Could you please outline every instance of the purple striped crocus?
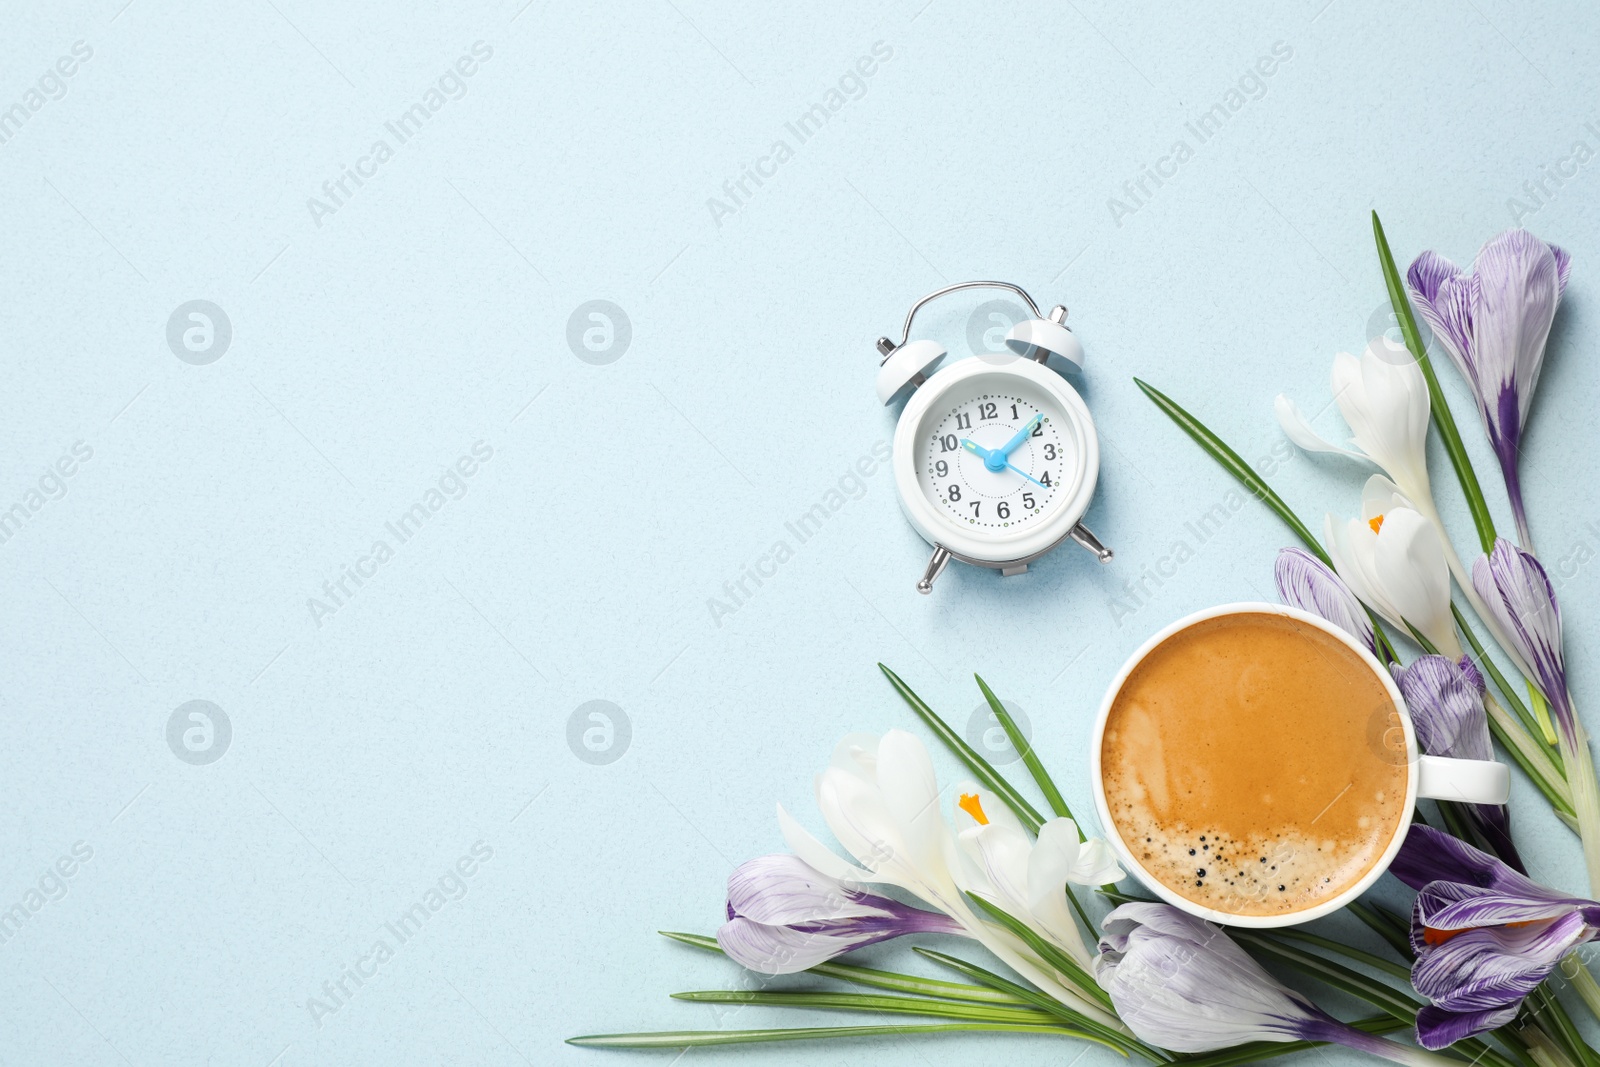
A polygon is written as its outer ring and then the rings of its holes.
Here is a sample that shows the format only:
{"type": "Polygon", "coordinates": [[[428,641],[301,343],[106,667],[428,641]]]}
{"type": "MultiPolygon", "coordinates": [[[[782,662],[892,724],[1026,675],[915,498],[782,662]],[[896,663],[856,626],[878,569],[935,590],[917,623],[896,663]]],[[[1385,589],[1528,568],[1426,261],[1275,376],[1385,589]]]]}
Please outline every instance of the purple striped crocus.
{"type": "Polygon", "coordinates": [[[1340,577],[1329,567],[1308,551],[1297,547],[1287,547],[1280,550],[1274,566],[1274,576],[1280,598],[1285,604],[1317,615],[1348,633],[1376,654],[1377,649],[1372,622],[1361,602],[1340,577]]]}
{"type": "Polygon", "coordinates": [[[1330,1041],[1414,1067],[1444,1062],[1428,1053],[1357,1030],[1323,1012],[1303,995],[1280,984],[1221,929],[1167,904],[1140,902],[1121,905],[1106,916],[1095,966],[1095,979],[1108,992],[1121,1020],[1143,1041],[1179,1053],[1207,1052],[1249,1042],[1330,1041]]]}
{"type": "Polygon", "coordinates": [[[961,925],[944,914],[919,909],[828,877],[791,854],[773,854],[745,862],[728,879],[727,922],[718,930],[717,941],[726,954],[744,967],[765,974],[797,973],[853,950],[910,933],[965,934],[961,925]]]}
{"type": "MultiPolygon", "coordinates": [[[[1469,657],[1463,656],[1457,662],[1440,655],[1424,655],[1407,667],[1395,666],[1390,668],[1411,716],[1421,750],[1433,756],[1479,760],[1493,760],[1491,736],[1484,704],[1485,681],[1469,657]]],[[[1497,854],[1518,870],[1526,870],[1511,838],[1507,808],[1502,805],[1470,805],[1466,806],[1497,854]]]]}
{"type": "Polygon", "coordinates": [[[1565,670],[1560,607],[1547,574],[1537,558],[1500,537],[1491,553],[1477,558],[1473,568],[1473,583],[1522,671],[1537,684],[1549,704],[1583,844],[1591,892],[1600,891],[1600,789],[1585,730],[1573,707],[1565,670]]]}
{"type": "Polygon", "coordinates": [[[1562,894],[1538,884],[1497,859],[1441,831],[1419,824],[1413,826],[1389,871],[1419,893],[1412,914],[1411,943],[1418,956],[1412,972],[1413,987],[1433,1003],[1418,1012],[1417,1041],[1426,1048],[1439,1049],[1467,1037],[1507,1024],[1516,1016],[1524,998],[1546,979],[1570,951],[1600,934],[1600,902],[1562,894]]]}
{"type": "Polygon", "coordinates": [[[1567,253],[1519,228],[1496,235],[1480,249],[1469,274],[1430,250],[1413,261],[1406,278],[1411,296],[1474,394],[1484,426],[1501,467],[1522,545],[1532,549],[1518,474],[1518,449],[1540,373],[1552,321],[1569,278],[1571,262],[1567,253]]]}

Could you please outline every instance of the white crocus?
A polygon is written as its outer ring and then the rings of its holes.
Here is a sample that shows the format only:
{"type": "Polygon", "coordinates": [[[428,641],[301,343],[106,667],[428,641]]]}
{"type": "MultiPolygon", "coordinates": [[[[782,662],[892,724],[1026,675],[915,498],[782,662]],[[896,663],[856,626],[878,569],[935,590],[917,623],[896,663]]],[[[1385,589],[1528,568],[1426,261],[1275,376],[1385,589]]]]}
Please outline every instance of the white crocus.
{"type": "Polygon", "coordinates": [[[978,916],[963,892],[979,883],[956,834],[941,812],[940,795],[930,755],[919,739],[903,730],[890,730],[881,737],[868,734],[849,734],[836,747],[831,764],[816,779],[816,799],[825,822],[855,863],[841,859],[779,806],[778,815],[785,841],[796,856],[821,873],[845,883],[875,883],[898,887],[951,917],[994,954],[1044,992],[1098,1022],[1124,1031],[1117,1018],[1069,987],[1016,936],[978,916]]]}
{"type": "Polygon", "coordinates": [[[1382,335],[1372,341],[1359,359],[1345,352],[1335,357],[1330,381],[1334,399],[1351,431],[1354,448],[1339,447],[1318,435],[1293,401],[1281,393],[1275,400],[1275,411],[1282,429],[1295,444],[1308,451],[1336,454],[1377,465],[1414,509],[1434,527],[1448,568],[1477,614],[1503,647],[1508,641],[1474,587],[1471,574],[1455,550],[1433,500],[1426,459],[1426,442],[1431,410],[1428,389],[1422,371],[1408,350],[1382,335]]]}
{"type": "Polygon", "coordinates": [[[1107,843],[1096,838],[1081,842],[1073,819],[1054,818],[1043,824],[1035,841],[1012,812],[998,797],[970,782],[959,785],[956,820],[959,844],[970,863],[955,872],[961,888],[991,900],[1006,912],[1024,921],[1088,969],[1092,961],[1066,899],[1066,884],[1101,885],[1119,881],[1124,875],[1107,843]]]}
{"type": "Polygon", "coordinates": [[[1410,624],[1441,652],[1454,660],[1462,656],[1450,609],[1450,576],[1443,544],[1436,529],[1390,480],[1375,474],[1363,488],[1361,518],[1341,521],[1329,514],[1325,520],[1325,539],[1338,576],[1365,603],[1402,631],[1410,624]]]}

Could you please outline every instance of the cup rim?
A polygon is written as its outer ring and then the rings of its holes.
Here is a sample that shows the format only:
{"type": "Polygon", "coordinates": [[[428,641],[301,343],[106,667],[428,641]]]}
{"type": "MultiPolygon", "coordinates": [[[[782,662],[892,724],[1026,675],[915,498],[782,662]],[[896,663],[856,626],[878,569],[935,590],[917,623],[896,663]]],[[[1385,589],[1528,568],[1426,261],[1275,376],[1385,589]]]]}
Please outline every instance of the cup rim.
{"type": "Polygon", "coordinates": [[[1190,914],[1218,924],[1244,928],[1272,928],[1302,924],[1336,912],[1364,893],[1386,872],[1402,846],[1412,822],[1419,787],[1417,767],[1418,749],[1413,724],[1396,683],[1372,652],[1345,631],[1314,614],[1288,605],[1243,601],[1198,610],[1173,621],[1146,639],[1128,658],[1109,684],[1097,713],[1091,743],[1091,782],[1097,811],[1105,836],[1125,868],[1162,900],[1190,914]],[[1407,777],[1404,813],[1383,853],[1360,879],[1332,898],[1312,907],[1279,915],[1241,915],[1192,902],[1169,888],[1142,865],[1124,840],[1108,808],[1102,770],[1104,731],[1113,705],[1127,679],[1157,646],[1176,634],[1199,623],[1223,616],[1264,613],[1290,618],[1329,634],[1356,653],[1382,683],[1394,706],[1404,736],[1407,759],[1407,777]]]}

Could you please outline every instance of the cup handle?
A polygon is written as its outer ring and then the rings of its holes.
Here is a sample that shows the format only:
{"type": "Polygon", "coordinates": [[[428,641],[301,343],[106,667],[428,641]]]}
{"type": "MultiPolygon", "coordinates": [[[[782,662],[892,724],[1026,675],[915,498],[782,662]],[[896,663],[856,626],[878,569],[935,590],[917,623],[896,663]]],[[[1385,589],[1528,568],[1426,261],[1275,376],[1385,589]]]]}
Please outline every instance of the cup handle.
{"type": "Polygon", "coordinates": [[[1420,755],[1417,764],[1419,798],[1482,804],[1504,804],[1509,796],[1510,781],[1509,770],[1505,764],[1495,761],[1460,759],[1420,755]]]}

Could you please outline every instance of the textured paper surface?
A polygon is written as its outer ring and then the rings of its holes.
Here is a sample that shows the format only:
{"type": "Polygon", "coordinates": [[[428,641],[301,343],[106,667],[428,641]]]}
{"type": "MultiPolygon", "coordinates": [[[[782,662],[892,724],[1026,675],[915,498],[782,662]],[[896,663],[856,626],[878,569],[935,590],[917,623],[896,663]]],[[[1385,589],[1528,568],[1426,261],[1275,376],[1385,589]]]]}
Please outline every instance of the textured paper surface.
{"type": "MultiPolygon", "coordinates": [[[[1430,246],[1461,261],[1514,216],[1575,256],[1524,458],[1535,533],[1569,604],[1569,648],[1595,648],[1600,505],[1594,490],[1600,17],[1584,5],[1326,3],[974,5],[431,4],[104,2],[11,6],[0,34],[5,387],[0,393],[3,614],[0,905],[26,913],[0,947],[0,1058],[17,1063],[608,1063],[559,1039],[596,1031],[866,1023],[863,1017],[687,1006],[668,991],[754,986],[728,964],[655,937],[657,928],[713,931],[730,867],[780,845],[775,801],[818,830],[810,784],[840,734],[913,723],[874,665],[885,660],[963,729],[979,704],[974,669],[1019,707],[1073,806],[1089,810],[1083,747],[1104,683],[1142,638],[1175,616],[1222,601],[1270,598],[1272,553],[1288,539],[1133,388],[1141,375],[1209,421],[1312,522],[1357,509],[1360,471],[1289,453],[1270,415],[1273,394],[1287,390],[1329,435],[1328,364],[1388,324],[1367,214],[1380,209],[1401,262],[1430,246]],[[1081,386],[1104,434],[1102,485],[1087,522],[1118,555],[1108,568],[1070,545],[1013,580],[953,565],[927,599],[913,592],[927,552],[900,516],[888,469],[859,461],[892,436],[893,416],[873,400],[874,344],[923,292],[971,277],[1002,277],[1067,306],[1088,358],[1081,386]]],[[[963,1037],[690,1053],[689,1062],[1062,1064],[1081,1047],[1047,1040],[963,1037]]],[[[1542,879],[1581,889],[1578,848],[1519,779],[1514,799],[1518,836],[1542,879]]],[[[923,326],[959,354],[1005,319],[983,296],[931,309],[923,326]]],[[[1437,495],[1465,550],[1471,531],[1442,455],[1434,458],[1437,495]]],[[[1458,410],[1501,524],[1510,521],[1476,423],[1458,410]]],[[[1576,654],[1578,704],[1593,710],[1594,672],[1576,654]]],[[[871,959],[925,966],[891,949],[871,959]]]]}

